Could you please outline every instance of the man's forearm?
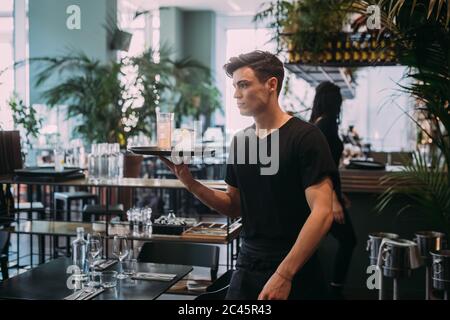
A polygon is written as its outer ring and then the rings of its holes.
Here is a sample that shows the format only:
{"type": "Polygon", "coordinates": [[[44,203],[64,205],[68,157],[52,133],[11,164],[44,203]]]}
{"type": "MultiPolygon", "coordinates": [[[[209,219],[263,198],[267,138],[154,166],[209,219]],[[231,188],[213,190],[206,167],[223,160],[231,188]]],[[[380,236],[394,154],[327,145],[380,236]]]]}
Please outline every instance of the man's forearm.
{"type": "Polygon", "coordinates": [[[234,203],[232,199],[227,192],[216,190],[209,188],[196,180],[193,180],[186,185],[187,189],[199,199],[203,203],[210,208],[214,209],[220,213],[230,217],[235,218],[240,216],[240,204],[234,203]]]}
{"type": "Polygon", "coordinates": [[[277,272],[286,277],[292,279],[296,273],[300,270],[314,252],[322,239],[329,230],[333,221],[333,215],[328,211],[323,211],[322,209],[318,209],[324,212],[312,212],[301,230],[295,243],[289,253],[278,267],[277,272]]]}

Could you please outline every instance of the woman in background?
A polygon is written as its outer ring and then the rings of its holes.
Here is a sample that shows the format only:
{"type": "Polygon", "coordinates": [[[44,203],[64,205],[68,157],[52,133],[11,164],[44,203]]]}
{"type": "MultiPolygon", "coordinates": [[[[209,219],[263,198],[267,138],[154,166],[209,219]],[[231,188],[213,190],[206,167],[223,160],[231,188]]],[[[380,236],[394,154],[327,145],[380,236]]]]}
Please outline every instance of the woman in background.
{"type": "MultiPolygon", "coordinates": [[[[356,236],[347,209],[350,205],[349,200],[342,194],[340,179],[338,179],[333,197],[333,208],[334,222],[329,232],[338,240],[338,250],[335,258],[333,274],[333,279],[330,285],[332,295],[336,298],[342,298],[342,288],[344,284],[348,270],[354,248],[356,245],[356,236]]],[[[316,125],[326,137],[329,146],[336,166],[339,167],[341,157],[343,149],[343,143],[340,138],[338,132],[338,125],[340,121],[342,98],[339,87],[330,82],[323,82],[317,85],[310,122],[316,125]]]]}

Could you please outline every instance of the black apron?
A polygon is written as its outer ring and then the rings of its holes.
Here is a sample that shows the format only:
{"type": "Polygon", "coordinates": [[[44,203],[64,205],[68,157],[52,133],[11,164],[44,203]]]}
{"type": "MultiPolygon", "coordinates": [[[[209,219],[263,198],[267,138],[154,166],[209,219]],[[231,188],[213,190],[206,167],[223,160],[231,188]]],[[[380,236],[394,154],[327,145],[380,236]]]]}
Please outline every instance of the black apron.
{"type": "MultiPolygon", "coordinates": [[[[236,269],[233,273],[230,283],[226,298],[228,300],[256,300],[267,282],[275,272],[279,265],[288,253],[291,248],[278,249],[259,243],[242,240],[242,246],[236,264],[236,269]]],[[[291,290],[289,297],[290,300],[319,300],[327,298],[327,289],[326,285],[317,254],[313,254],[306,264],[303,267],[293,278],[291,290]]]]}

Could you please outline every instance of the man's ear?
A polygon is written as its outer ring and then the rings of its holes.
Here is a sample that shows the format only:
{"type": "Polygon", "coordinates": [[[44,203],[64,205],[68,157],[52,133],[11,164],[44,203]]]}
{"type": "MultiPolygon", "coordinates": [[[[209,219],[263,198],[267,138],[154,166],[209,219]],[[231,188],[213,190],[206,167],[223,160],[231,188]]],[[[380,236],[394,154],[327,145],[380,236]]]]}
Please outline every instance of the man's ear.
{"type": "Polygon", "coordinates": [[[267,83],[268,87],[270,92],[277,92],[278,80],[276,77],[272,77],[268,79],[266,83],[267,83]]]}

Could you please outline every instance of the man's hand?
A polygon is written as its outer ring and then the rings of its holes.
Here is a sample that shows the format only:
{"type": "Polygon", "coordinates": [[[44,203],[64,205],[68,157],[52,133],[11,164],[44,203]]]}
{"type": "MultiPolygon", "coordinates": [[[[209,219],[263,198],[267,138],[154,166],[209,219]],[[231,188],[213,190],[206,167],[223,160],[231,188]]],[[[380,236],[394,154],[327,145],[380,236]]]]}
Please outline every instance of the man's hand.
{"type": "Polygon", "coordinates": [[[176,165],[169,160],[162,156],[158,156],[176,176],[187,188],[189,190],[191,184],[195,181],[187,165],[185,164],[176,165]]]}
{"type": "Polygon", "coordinates": [[[285,277],[281,276],[278,272],[275,272],[268,281],[259,295],[257,300],[287,300],[289,296],[291,289],[291,281],[285,277]]]}
{"type": "Polygon", "coordinates": [[[345,223],[344,212],[342,206],[338,200],[336,199],[334,200],[333,201],[333,206],[332,204],[333,209],[333,213],[334,221],[335,221],[340,224],[344,224],[345,223]]]}

